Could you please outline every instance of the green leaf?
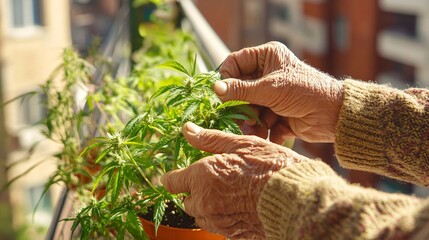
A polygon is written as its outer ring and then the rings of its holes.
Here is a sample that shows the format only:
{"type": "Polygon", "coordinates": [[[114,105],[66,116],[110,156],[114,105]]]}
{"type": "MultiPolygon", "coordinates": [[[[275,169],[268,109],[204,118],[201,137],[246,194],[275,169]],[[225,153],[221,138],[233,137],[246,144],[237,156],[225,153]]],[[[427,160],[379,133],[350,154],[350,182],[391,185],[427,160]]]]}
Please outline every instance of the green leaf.
{"type": "Polygon", "coordinates": [[[147,115],[147,113],[145,113],[143,114],[138,116],[132,119],[127,123],[122,132],[123,134],[126,138],[130,138],[135,137],[140,130],[144,127],[145,121],[144,121],[147,115]]]}
{"type": "Polygon", "coordinates": [[[94,107],[94,101],[95,103],[94,96],[92,95],[88,95],[87,97],[86,104],[88,107],[89,111],[93,111],[94,107]]]}
{"type": "Polygon", "coordinates": [[[112,193],[111,198],[112,203],[115,204],[118,198],[121,191],[123,181],[124,181],[123,173],[123,169],[121,168],[119,168],[115,174],[114,172],[112,178],[109,179],[109,182],[113,182],[111,184],[112,193]],[[113,178],[113,181],[110,180],[113,178]]]}
{"type": "Polygon", "coordinates": [[[177,137],[174,142],[174,155],[173,155],[175,160],[174,164],[174,168],[177,168],[177,162],[180,158],[179,157],[180,152],[183,142],[181,141],[182,139],[182,137],[177,137]]]}
{"type": "Polygon", "coordinates": [[[125,226],[123,225],[119,227],[118,232],[116,238],[118,240],[125,240],[125,232],[126,224],[125,226]]]}
{"type": "Polygon", "coordinates": [[[224,62],[222,62],[215,70],[215,72],[219,72],[219,71],[222,66],[224,62]]]}
{"type": "Polygon", "coordinates": [[[240,105],[242,106],[237,106],[235,109],[236,112],[238,112],[242,113],[247,116],[251,119],[255,119],[259,125],[261,122],[258,115],[255,112],[249,105],[240,105]]]}
{"type": "Polygon", "coordinates": [[[117,167],[117,163],[116,162],[112,162],[110,163],[104,167],[104,168],[98,175],[93,184],[92,194],[94,192],[98,186],[103,177],[103,176],[112,171],[117,167]]]}
{"type": "Polygon", "coordinates": [[[191,76],[195,76],[197,63],[197,54],[195,54],[192,63],[193,61],[191,71],[191,76]]]}
{"type": "Polygon", "coordinates": [[[226,113],[228,114],[223,114],[222,113],[221,118],[228,119],[232,119],[245,120],[249,120],[249,117],[241,114],[231,113],[226,113]]]}
{"type": "Polygon", "coordinates": [[[107,154],[111,152],[110,148],[106,148],[108,149],[105,149],[99,153],[98,157],[96,158],[95,163],[99,163],[107,154]]]}
{"type": "Polygon", "coordinates": [[[9,188],[9,186],[13,184],[16,181],[20,179],[20,178],[25,176],[30,172],[47,160],[49,159],[45,159],[36,163],[31,166],[25,171],[14,177],[10,180],[3,186],[3,190],[9,188]]]}
{"type": "Polygon", "coordinates": [[[199,101],[194,101],[190,103],[186,108],[184,112],[182,117],[182,121],[185,122],[189,116],[193,114],[198,107],[199,105],[199,101]]]}
{"type": "Polygon", "coordinates": [[[133,210],[129,210],[127,213],[126,228],[128,232],[132,235],[134,239],[143,239],[144,237],[143,231],[140,220],[139,219],[135,211],[133,210]]]}
{"type": "Polygon", "coordinates": [[[166,101],[166,105],[170,107],[173,107],[178,105],[188,100],[188,98],[183,94],[184,95],[179,95],[175,96],[172,98],[168,98],[166,101]]]}
{"type": "MultiPolygon", "coordinates": [[[[220,74],[216,72],[211,71],[211,72],[197,74],[194,78],[195,80],[195,86],[205,85],[205,86],[209,84],[211,85],[213,83],[218,80],[220,80],[220,74]]],[[[207,86],[210,87],[212,86],[207,86]]]]}
{"type": "Polygon", "coordinates": [[[79,155],[79,157],[83,157],[84,156],[90,151],[93,149],[100,147],[111,141],[109,139],[102,137],[98,137],[100,138],[94,138],[90,140],[93,142],[93,143],[86,147],[85,148],[79,155]]]}
{"type": "Polygon", "coordinates": [[[138,115],[139,113],[137,106],[136,106],[129,101],[130,100],[125,99],[125,101],[128,107],[131,108],[132,111],[134,115],[138,115]]]}
{"type": "Polygon", "coordinates": [[[164,198],[160,197],[156,199],[154,206],[154,215],[153,219],[155,226],[155,232],[157,232],[158,228],[160,225],[165,212],[166,204],[164,201],[164,198]]]}
{"type": "Polygon", "coordinates": [[[172,91],[181,88],[177,85],[166,85],[168,86],[163,86],[158,89],[150,98],[150,100],[154,99],[168,91],[172,91]]]}
{"type": "Polygon", "coordinates": [[[215,109],[218,110],[230,107],[245,105],[249,104],[249,102],[237,100],[231,100],[233,101],[228,101],[221,104],[215,109]]]}
{"type": "Polygon", "coordinates": [[[154,151],[156,151],[167,145],[174,140],[174,138],[170,138],[167,137],[163,138],[154,145],[153,150],[154,151]]]}
{"type": "Polygon", "coordinates": [[[11,99],[2,103],[2,106],[4,106],[19,99],[21,99],[21,104],[25,99],[25,98],[29,97],[33,97],[33,96],[38,94],[41,92],[35,91],[30,91],[32,92],[27,92],[11,99]]]}
{"type": "Polygon", "coordinates": [[[177,71],[186,75],[187,76],[191,77],[192,76],[186,69],[183,65],[176,61],[168,61],[158,66],[158,67],[170,69],[177,71]]]}
{"type": "Polygon", "coordinates": [[[224,124],[224,131],[229,132],[236,134],[242,134],[242,132],[240,128],[233,120],[229,119],[220,119],[220,122],[224,124]]]}

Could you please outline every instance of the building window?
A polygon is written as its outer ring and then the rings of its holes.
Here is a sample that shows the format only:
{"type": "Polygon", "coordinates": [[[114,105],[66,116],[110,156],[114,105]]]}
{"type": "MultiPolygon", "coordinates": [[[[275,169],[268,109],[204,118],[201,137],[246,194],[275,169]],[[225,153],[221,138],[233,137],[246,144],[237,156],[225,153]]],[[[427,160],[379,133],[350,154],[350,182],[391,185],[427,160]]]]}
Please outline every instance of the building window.
{"type": "Polygon", "coordinates": [[[346,50],[349,46],[349,25],[346,17],[344,16],[338,16],[335,18],[334,27],[334,39],[335,45],[338,50],[342,51],[346,50]]]}
{"type": "Polygon", "coordinates": [[[417,32],[417,17],[416,15],[412,15],[396,13],[385,12],[381,12],[380,23],[381,28],[384,29],[411,37],[417,37],[418,33],[417,32]]]}
{"type": "Polygon", "coordinates": [[[44,189],[44,185],[37,185],[39,186],[34,186],[27,188],[26,194],[27,204],[28,202],[27,209],[27,214],[33,219],[35,224],[48,226],[52,218],[53,212],[53,205],[51,197],[51,193],[49,189],[43,196],[44,189]],[[34,219],[32,218],[34,210],[34,219]],[[37,210],[36,208],[37,205],[37,210]]]}
{"type": "Polygon", "coordinates": [[[268,14],[269,16],[273,16],[277,18],[283,20],[281,21],[287,22],[291,21],[291,15],[289,6],[285,4],[270,3],[269,6],[268,10],[268,14]]]}
{"type": "Polygon", "coordinates": [[[25,97],[22,102],[23,118],[23,123],[27,125],[33,125],[39,122],[46,116],[47,112],[46,104],[47,98],[46,100],[46,95],[42,94],[35,94],[37,95],[25,97]]]}
{"type": "Polygon", "coordinates": [[[394,87],[401,88],[408,88],[416,85],[416,70],[414,66],[408,65],[388,59],[384,58],[380,58],[379,64],[380,72],[385,74],[383,75],[389,77],[385,79],[384,78],[385,82],[390,82],[394,87]]]}
{"type": "Polygon", "coordinates": [[[42,24],[41,1],[42,0],[10,0],[11,11],[12,15],[11,24],[14,29],[19,29],[24,28],[41,26],[42,24]]]}

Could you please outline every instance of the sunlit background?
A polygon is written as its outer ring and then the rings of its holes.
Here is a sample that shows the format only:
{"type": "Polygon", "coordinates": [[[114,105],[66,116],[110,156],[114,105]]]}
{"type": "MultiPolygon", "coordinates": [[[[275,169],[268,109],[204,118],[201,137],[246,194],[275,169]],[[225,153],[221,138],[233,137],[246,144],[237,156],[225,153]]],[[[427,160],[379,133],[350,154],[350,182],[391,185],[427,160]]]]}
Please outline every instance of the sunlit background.
{"type": "MultiPolygon", "coordinates": [[[[352,78],[390,84],[398,88],[429,87],[429,0],[215,0],[196,0],[196,5],[231,51],[275,40],[284,43],[302,60],[338,78],[352,78]]],[[[72,46],[85,56],[94,44],[102,45],[112,37],[109,33],[121,7],[133,11],[131,2],[115,0],[0,0],[0,98],[2,102],[35,88],[44,81],[60,62],[62,50],[66,47],[72,46]]],[[[0,239],[43,239],[49,226],[61,188],[53,189],[41,201],[37,211],[33,216],[33,210],[43,190],[44,183],[55,167],[55,163],[44,159],[45,154],[55,151],[55,146],[48,144],[38,146],[39,153],[23,163],[26,153],[41,136],[34,127],[29,127],[45,113],[38,101],[25,101],[0,108],[0,180],[1,186],[35,164],[39,166],[16,182],[0,195],[0,239]]],[[[332,144],[312,144],[296,141],[294,149],[307,156],[322,159],[332,165],[341,174],[353,182],[391,192],[400,192],[425,196],[429,193],[426,189],[361,172],[344,170],[337,165],[332,144]]],[[[131,33],[136,30],[132,18],[129,24],[131,33]]],[[[143,16],[145,12],[133,12],[143,16]]]]}

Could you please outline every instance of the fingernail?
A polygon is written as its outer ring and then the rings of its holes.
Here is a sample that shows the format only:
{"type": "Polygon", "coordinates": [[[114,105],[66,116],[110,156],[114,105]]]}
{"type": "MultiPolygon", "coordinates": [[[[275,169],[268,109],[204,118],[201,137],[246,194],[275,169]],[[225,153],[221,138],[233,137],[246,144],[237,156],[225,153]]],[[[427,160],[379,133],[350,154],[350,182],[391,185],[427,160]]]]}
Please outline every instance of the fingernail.
{"type": "Polygon", "coordinates": [[[226,94],[227,92],[227,84],[225,82],[221,81],[216,81],[214,85],[214,90],[217,95],[222,96],[226,94]]]}
{"type": "Polygon", "coordinates": [[[201,130],[202,128],[195,124],[191,122],[188,122],[186,125],[186,127],[187,131],[192,133],[194,134],[198,134],[201,130]]]}

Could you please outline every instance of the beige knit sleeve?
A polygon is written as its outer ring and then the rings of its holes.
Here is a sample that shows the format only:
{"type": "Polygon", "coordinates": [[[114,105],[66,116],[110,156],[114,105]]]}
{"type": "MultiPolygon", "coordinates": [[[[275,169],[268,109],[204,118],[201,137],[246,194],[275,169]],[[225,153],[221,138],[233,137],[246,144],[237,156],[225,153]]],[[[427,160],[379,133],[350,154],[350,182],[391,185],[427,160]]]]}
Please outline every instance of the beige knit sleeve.
{"type": "Polygon", "coordinates": [[[274,174],[265,186],[258,203],[258,209],[259,217],[264,227],[267,240],[306,239],[318,239],[322,240],[329,239],[337,240],[348,239],[414,239],[418,240],[429,239],[429,201],[425,201],[409,196],[397,194],[389,194],[349,184],[341,178],[327,165],[320,161],[307,160],[293,165],[274,174]]]}
{"type": "Polygon", "coordinates": [[[344,99],[337,127],[335,149],[338,160],[343,167],[373,172],[420,185],[429,186],[429,90],[423,89],[410,89],[403,91],[381,85],[352,80],[344,80],[344,99]]]}

